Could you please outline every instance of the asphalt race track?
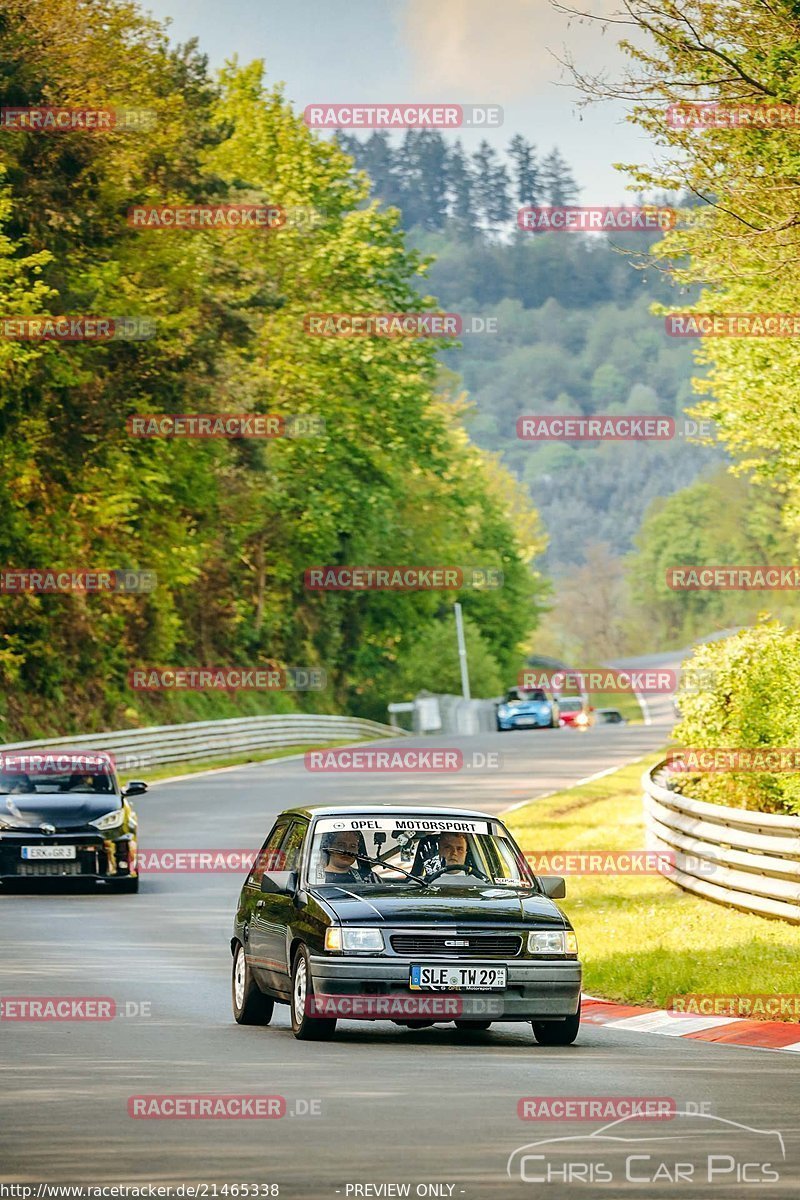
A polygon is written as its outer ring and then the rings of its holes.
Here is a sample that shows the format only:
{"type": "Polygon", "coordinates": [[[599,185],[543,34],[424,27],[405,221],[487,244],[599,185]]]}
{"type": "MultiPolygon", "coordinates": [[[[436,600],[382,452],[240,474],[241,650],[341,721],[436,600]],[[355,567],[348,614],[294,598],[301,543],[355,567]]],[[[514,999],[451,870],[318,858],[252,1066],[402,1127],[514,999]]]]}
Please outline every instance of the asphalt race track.
{"type": "MultiPolygon", "coordinates": [[[[409,1032],[389,1023],[342,1022],[330,1043],[297,1042],[288,1028],[288,1009],[279,1005],[270,1027],[237,1027],[231,1018],[229,937],[240,874],[150,874],[137,897],[55,889],[1,897],[0,996],[111,996],[123,1014],[108,1022],[0,1022],[0,1177],[7,1182],[216,1184],[277,1183],[282,1198],[403,1195],[380,1184],[410,1184],[409,1194],[483,1198],[504,1196],[679,1197],[797,1196],[800,1192],[800,1088],[797,1056],[584,1025],[575,1047],[537,1047],[526,1025],[495,1026],[484,1034],[462,1035],[451,1026],[409,1032]],[[505,1175],[510,1153],[538,1139],[590,1134],[598,1122],[535,1123],[518,1119],[520,1097],[670,1096],[679,1107],[784,1136],[786,1157],[777,1184],[738,1182],[735,1172],[758,1170],[720,1162],[714,1182],[625,1182],[619,1142],[591,1155],[614,1165],[614,1182],[523,1182],[505,1175]],[[165,1093],[266,1094],[286,1097],[287,1115],[275,1120],[141,1120],[127,1116],[128,1096],[165,1093]]],[[[453,775],[313,775],[297,760],[248,767],[160,785],[138,801],[143,848],[256,848],[279,809],[301,802],[388,800],[467,805],[494,811],[620,764],[664,744],[670,705],[662,700],[651,725],[493,734],[446,744],[502,756],[501,770],[477,769],[453,775]]],[[[715,1153],[728,1154],[732,1140],[750,1163],[774,1158],[772,1140],[764,1133],[722,1135],[715,1125],[715,1153]]],[[[682,1160],[697,1158],[708,1120],[682,1127],[682,1160]]],[[[663,1120],[637,1127],[661,1137],[678,1130],[663,1120]]],[[[647,1178],[658,1155],[638,1161],[634,1179],[647,1178]]],[[[625,1137],[646,1136],[629,1123],[625,1137]]],[[[535,1178],[535,1163],[528,1161],[526,1178],[535,1178]]]]}

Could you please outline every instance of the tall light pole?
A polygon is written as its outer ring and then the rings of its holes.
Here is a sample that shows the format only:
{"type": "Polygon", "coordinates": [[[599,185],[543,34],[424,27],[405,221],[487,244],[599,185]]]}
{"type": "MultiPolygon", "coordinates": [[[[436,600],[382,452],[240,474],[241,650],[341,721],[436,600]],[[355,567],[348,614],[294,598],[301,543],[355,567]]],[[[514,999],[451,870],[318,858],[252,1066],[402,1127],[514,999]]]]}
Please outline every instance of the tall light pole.
{"type": "Polygon", "coordinates": [[[456,602],[454,606],[460,667],[463,699],[467,700],[471,699],[468,669],[467,654],[464,635],[462,611],[461,604],[456,602]]]}

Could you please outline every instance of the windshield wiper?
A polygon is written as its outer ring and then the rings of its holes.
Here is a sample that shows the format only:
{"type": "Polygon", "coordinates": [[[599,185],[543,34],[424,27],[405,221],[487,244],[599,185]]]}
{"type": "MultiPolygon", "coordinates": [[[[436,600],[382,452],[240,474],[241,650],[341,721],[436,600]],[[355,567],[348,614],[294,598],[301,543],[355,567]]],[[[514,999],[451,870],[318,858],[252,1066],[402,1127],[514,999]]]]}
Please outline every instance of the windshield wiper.
{"type": "MultiPolygon", "coordinates": [[[[401,867],[392,865],[390,869],[398,871],[408,879],[420,884],[424,887],[428,887],[428,881],[420,877],[407,872],[401,867]]],[[[386,861],[359,854],[354,854],[354,857],[359,861],[365,862],[374,866],[385,866],[389,865],[386,861]]]]}

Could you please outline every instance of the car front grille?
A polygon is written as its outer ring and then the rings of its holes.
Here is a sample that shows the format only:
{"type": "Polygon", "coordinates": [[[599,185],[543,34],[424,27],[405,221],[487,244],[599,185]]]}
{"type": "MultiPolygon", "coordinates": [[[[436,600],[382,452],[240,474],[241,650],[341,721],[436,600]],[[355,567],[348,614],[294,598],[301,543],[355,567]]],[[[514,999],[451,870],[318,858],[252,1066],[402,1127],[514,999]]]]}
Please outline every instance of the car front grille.
{"type": "Polygon", "coordinates": [[[508,958],[517,956],[521,952],[522,939],[520,935],[514,934],[395,934],[390,936],[390,943],[395,953],[407,956],[433,955],[451,958],[508,958]],[[454,942],[462,943],[467,941],[468,945],[453,945],[454,942]]]}
{"type": "Polygon", "coordinates": [[[50,845],[53,841],[32,835],[12,839],[0,838],[0,876],[7,877],[32,878],[78,876],[105,876],[108,870],[106,855],[103,850],[102,839],[99,834],[90,839],[81,834],[79,844],[77,838],[62,839],[56,844],[77,844],[76,859],[23,859],[21,855],[22,845],[50,845]]]}
{"type": "Polygon", "coordinates": [[[34,860],[17,862],[16,872],[19,877],[54,877],[79,876],[83,874],[82,864],[80,860],[34,860]]]}

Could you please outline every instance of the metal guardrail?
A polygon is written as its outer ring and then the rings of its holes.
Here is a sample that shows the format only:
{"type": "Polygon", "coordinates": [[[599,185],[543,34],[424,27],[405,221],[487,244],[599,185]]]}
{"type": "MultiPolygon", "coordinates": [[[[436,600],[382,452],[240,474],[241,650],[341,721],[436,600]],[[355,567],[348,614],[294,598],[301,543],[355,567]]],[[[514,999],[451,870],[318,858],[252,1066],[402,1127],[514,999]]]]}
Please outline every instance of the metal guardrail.
{"type": "Polygon", "coordinates": [[[104,751],[115,756],[118,772],[143,771],[174,762],[207,760],[286,746],[317,744],[347,739],[407,736],[405,731],[369,720],[344,716],[312,714],[281,714],[148,727],[0,745],[1,752],[34,752],[62,748],[104,751]]]}
{"type": "Polygon", "coordinates": [[[666,763],[662,762],[642,775],[647,841],[647,849],[675,851],[675,871],[667,877],[682,888],[704,897],[751,913],[800,923],[800,817],[768,814],[697,801],[684,796],[664,785],[666,763]]]}

